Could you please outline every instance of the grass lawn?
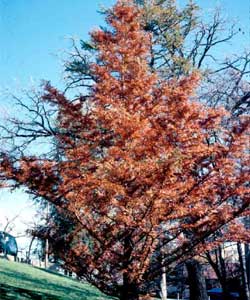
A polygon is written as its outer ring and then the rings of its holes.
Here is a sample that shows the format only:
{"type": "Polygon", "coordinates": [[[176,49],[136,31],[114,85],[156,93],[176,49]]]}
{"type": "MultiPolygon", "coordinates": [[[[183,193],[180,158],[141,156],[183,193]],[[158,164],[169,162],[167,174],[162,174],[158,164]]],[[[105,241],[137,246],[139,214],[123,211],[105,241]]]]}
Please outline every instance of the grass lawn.
{"type": "Polygon", "coordinates": [[[112,299],[100,293],[96,288],[84,283],[81,283],[73,279],[37,268],[24,264],[8,261],[0,258],[0,300],[78,300],[105,300],[112,299]]]}

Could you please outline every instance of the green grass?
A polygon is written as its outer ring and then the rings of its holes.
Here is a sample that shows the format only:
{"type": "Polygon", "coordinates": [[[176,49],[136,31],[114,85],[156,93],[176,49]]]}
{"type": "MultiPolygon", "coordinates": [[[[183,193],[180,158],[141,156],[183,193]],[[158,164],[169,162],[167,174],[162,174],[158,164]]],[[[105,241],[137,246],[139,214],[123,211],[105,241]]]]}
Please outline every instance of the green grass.
{"type": "Polygon", "coordinates": [[[88,284],[78,282],[78,281],[70,278],[27,265],[0,259],[0,300],[53,300],[105,300],[112,299],[102,294],[94,287],[88,284]]]}

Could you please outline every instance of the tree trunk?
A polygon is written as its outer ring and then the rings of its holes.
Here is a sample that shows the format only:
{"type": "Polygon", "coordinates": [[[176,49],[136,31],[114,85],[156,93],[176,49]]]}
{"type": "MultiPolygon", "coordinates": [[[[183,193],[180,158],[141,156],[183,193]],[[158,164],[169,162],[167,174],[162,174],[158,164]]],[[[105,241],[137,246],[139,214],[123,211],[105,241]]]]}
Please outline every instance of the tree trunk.
{"type": "Polygon", "coordinates": [[[223,257],[223,252],[221,244],[217,249],[214,250],[215,259],[213,259],[211,253],[209,252],[206,253],[207,259],[209,263],[215,272],[221,286],[223,295],[223,299],[230,299],[230,292],[228,282],[228,276],[225,261],[223,257]]]}
{"type": "Polygon", "coordinates": [[[44,261],[45,265],[45,269],[48,269],[49,253],[49,245],[48,240],[46,237],[45,244],[45,260],[44,261]]]}
{"type": "Polygon", "coordinates": [[[205,278],[204,277],[201,264],[196,260],[195,259],[191,259],[186,262],[186,267],[187,267],[189,283],[190,293],[190,299],[195,300],[208,300],[208,296],[207,295],[205,278]]]}
{"type": "Polygon", "coordinates": [[[245,252],[246,268],[247,278],[249,291],[250,289],[250,249],[249,244],[245,244],[244,250],[245,252]]]}
{"type": "Polygon", "coordinates": [[[166,268],[164,267],[163,266],[162,271],[161,287],[161,299],[163,300],[167,300],[167,288],[166,273],[166,268]]]}
{"type": "Polygon", "coordinates": [[[241,276],[242,286],[242,290],[241,295],[242,293],[242,300],[249,300],[250,298],[250,293],[248,283],[247,275],[247,271],[245,257],[243,256],[243,252],[241,243],[237,243],[237,247],[239,258],[240,266],[241,276]]]}
{"type": "Polygon", "coordinates": [[[120,297],[119,299],[122,300],[138,300],[139,298],[138,290],[136,284],[130,283],[128,279],[128,276],[125,274],[123,277],[123,285],[120,297]]]}
{"type": "Polygon", "coordinates": [[[122,300],[139,300],[139,294],[137,284],[131,279],[129,269],[130,260],[131,254],[133,250],[133,245],[130,238],[130,237],[129,233],[124,239],[124,257],[123,266],[124,270],[128,270],[123,275],[123,285],[121,291],[121,293],[119,299],[122,300]]]}
{"type": "MultiPolygon", "coordinates": [[[[48,237],[46,237],[45,244],[45,269],[48,269],[49,257],[49,244],[48,237]]],[[[47,205],[46,210],[47,208],[46,216],[47,224],[49,221],[49,203],[47,203],[47,205]]]]}
{"type": "Polygon", "coordinates": [[[119,299],[122,300],[139,300],[139,296],[137,288],[138,287],[134,284],[124,284],[123,287],[122,292],[119,299]]]}
{"type": "Polygon", "coordinates": [[[28,261],[30,261],[31,251],[32,246],[35,239],[35,237],[33,236],[30,242],[28,250],[27,257],[28,261]]]}
{"type": "Polygon", "coordinates": [[[219,279],[222,289],[223,295],[223,299],[225,299],[226,300],[231,298],[230,293],[229,285],[228,280],[228,276],[227,272],[226,263],[223,254],[224,247],[222,248],[221,244],[218,248],[218,253],[217,251],[219,265],[220,267],[221,272],[220,277],[217,278],[219,279]]]}
{"type": "Polygon", "coordinates": [[[219,281],[220,281],[221,287],[222,288],[223,300],[231,299],[231,295],[228,282],[225,280],[221,278],[219,281]]]}

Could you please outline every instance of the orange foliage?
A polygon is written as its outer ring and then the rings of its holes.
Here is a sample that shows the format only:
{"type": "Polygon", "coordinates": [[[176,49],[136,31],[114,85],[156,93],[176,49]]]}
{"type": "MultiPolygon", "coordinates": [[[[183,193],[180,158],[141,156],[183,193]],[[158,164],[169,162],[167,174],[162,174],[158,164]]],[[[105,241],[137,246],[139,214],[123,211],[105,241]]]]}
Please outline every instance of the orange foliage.
{"type": "MultiPolygon", "coordinates": [[[[92,33],[92,38],[98,50],[98,58],[96,63],[92,65],[97,82],[91,91],[91,109],[87,111],[80,104],[74,105],[62,94],[48,84],[43,100],[58,105],[58,122],[60,129],[57,138],[61,149],[64,153],[64,159],[60,162],[47,161],[34,158],[23,158],[18,165],[13,165],[10,158],[4,157],[1,166],[1,172],[6,179],[13,179],[68,212],[74,221],[74,233],[70,232],[63,240],[68,246],[64,248],[60,255],[66,262],[67,266],[79,275],[84,277],[108,294],[120,297],[120,299],[132,299],[143,287],[143,282],[157,274],[161,262],[158,258],[151,264],[154,254],[162,248],[165,257],[163,261],[167,268],[174,266],[176,262],[200,251],[217,237],[214,233],[220,231],[229,239],[230,222],[246,213],[249,206],[249,152],[246,148],[246,142],[249,135],[249,119],[245,118],[226,129],[222,124],[226,119],[226,113],[222,110],[208,108],[192,100],[195,88],[200,80],[196,73],[179,81],[163,82],[148,67],[151,42],[151,36],[140,29],[138,18],[140,12],[128,1],[119,1],[107,16],[107,21],[111,27],[110,31],[98,30],[92,33]]],[[[61,234],[55,230],[53,240],[61,234]]],[[[233,231],[235,234],[235,225],[231,225],[233,231]]]]}

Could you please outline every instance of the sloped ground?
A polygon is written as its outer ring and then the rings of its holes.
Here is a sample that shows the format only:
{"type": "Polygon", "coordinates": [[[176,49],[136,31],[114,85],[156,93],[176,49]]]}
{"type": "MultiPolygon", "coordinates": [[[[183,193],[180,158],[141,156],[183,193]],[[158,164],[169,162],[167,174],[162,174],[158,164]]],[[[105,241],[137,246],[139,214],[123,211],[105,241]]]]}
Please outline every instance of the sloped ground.
{"type": "Polygon", "coordinates": [[[105,300],[112,299],[100,293],[96,288],[84,283],[81,283],[73,279],[60,275],[55,274],[44,270],[20,263],[12,262],[2,259],[0,259],[0,300],[67,300],[105,300]]]}

